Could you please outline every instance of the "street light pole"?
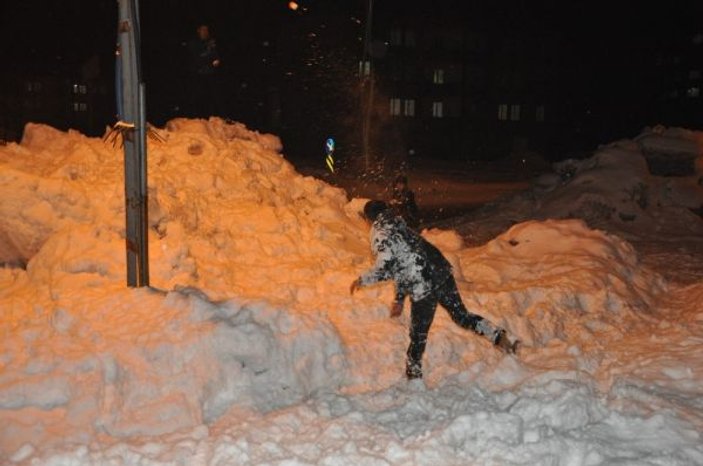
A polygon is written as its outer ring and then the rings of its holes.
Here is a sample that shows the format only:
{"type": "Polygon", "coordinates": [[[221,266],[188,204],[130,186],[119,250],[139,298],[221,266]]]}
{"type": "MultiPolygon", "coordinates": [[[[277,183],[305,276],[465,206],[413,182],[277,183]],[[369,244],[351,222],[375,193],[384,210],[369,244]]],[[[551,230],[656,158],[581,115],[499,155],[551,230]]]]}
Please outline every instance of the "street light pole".
{"type": "Polygon", "coordinates": [[[148,249],[147,174],[145,90],[142,80],[140,53],[139,0],[118,0],[118,10],[116,81],[118,116],[119,120],[116,126],[123,134],[125,194],[127,284],[131,287],[149,286],[148,249]]]}

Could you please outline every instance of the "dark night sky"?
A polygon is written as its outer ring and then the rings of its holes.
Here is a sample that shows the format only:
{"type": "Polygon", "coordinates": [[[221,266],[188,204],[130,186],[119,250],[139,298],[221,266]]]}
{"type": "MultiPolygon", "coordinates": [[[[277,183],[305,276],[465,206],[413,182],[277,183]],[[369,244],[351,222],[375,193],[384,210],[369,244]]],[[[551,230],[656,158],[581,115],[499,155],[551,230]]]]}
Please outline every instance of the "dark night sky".
{"type": "MultiPolygon", "coordinates": [[[[406,14],[447,14],[457,16],[476,16],[483,27],[515,27],[527,32],[548,32],[565,46],[565,56],[586,65],[597,64],[599,60],[627,60],[626,53],[641,54],[654,42],[661,42],[688,30],[701,20],[699,2],[686,1],[668,2],[618,2],[506,1],[479,2],[446,0],[418,2],[410,0],[403,2],[375,0],[377,15],[402,11],[406,14]]],[[[200,21],[210,22],[220,38],[223,47],[237,48],[259,38],[274,35],[284,24],[288,31],[298,21],[301,29],[311,28],[310,22],[300,16],[310,16],[313,21],[334,23],[355,14],[362,16],[364,2],[360,0],[337,1],[301,0],[309,12],[296,15],[289,13],[284,0],[216,0],[184,1],[152,0],[142,2],[142,17],[145,45],[176,43],[189,37],[194,24],[200,21]]],[[[116,0],[23,0],[2,2],[1,52],[4,63],[40,66],[52,56],[60,55],[70,62],[94,52],[105,53],[114,41],[116,0]]]]}
{"type": "MultiPolygon", "coordinates": [[[[308,81],[316,76],[318,95],[343,84],[343,73],[357,60],[362,46],[355,38],[361,35],[361,26],[351,19],[364,17],[364,0],[299,0],[308,11],[290,12],[285,0],[143,0],[142,5],[143,57],[147,86],[151,91],[150,119],[158,121],[167,118],[174,99],[181,92],[176,76],[183,71],[183,42],[191,38],[196,23],[210,22],[225,60],[225,71],[234,86],[259,79],[252,71],[260,68],[260,59],[274,56],[272,48],[283,48],[287,53],[278,55],[278,62],[269,64],[305,93],[308,81]]],[[[473,2],[469,0],[403,1],[375,0],[377,20],[396,15],[448,16],[486,31],[513,31],[528,37],[537,35],[557,45],[555,59],[567,80],[562,84],[581,100],[598,99],[608,102],[609,95],[642,98],[636,93],[638,73],[645,73],[655,60],[653,50],[663,50],[696,28],[703,19],[701,1],[648,2],[582,2],[518,0],[473,2]]],[[[89,56],[99,54],[106,69],[111,67],[115,40],[116,0],[3,0],[0,13],[0,59],[8,73],[20,71],[65,74],[77,69],[89,56]]],[[[231,117],[245,119],[249,116],[234,113],[231,117]]]]}
{"type": "MultiPolygon", "coordinates": [[[[467,1],[407,1],[403,2],[376,0],[377,16],[402,11],[406,14],[445,14],[467,18],[485,28],[515,28],[526,33],[548,34],[563,47],[561,58],[570,63],[579,63],[582,73],[596,75],[603,64],[626,65],[646,54],[653,44],[664,42],[691,29],[701,18],[693,8],[697,2],[682,1],[662,3],[632,2],[496,1],[482,3],[467,1]]],[[[363,17],[363,0],[336,1],[302,0],[309,12],[295,15],[288,11],[284,0],[216,0],[184,1],[152,0],[142,2],[142,16],[145,60],[160,56],[165,60],[173,56],[173,46],[190,37],[195,23],[205,21],[212,24],[223,49],[244,53],[255,53],[251,46],[269,38],[276,40],[281,31],[292,32],[298,25],[302,32],[314,29],[315,23],[342,24],[351,16],[363,17]]],[[[68,67],[93,53],[109,55],[113,49],[116,8],[116,0],[24,0],[2,2],[0,55],[4,63],[12,67],[52,68],[57,65],[52,59],[60,55],[68,67]]]]}

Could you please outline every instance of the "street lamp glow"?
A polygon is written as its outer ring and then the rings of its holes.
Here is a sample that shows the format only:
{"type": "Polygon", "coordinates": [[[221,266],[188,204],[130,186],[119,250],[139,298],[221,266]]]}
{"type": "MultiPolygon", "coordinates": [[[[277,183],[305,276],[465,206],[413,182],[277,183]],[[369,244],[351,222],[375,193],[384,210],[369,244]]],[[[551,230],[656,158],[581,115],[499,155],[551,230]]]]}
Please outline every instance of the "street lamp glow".
{"type": "Polygon", "coordinates": [[[290,1],[288,4],[289,9],[290,9],[293,11],[297,11],[299,7],[299,5],[298,3],[294,1],[290,1]]]}

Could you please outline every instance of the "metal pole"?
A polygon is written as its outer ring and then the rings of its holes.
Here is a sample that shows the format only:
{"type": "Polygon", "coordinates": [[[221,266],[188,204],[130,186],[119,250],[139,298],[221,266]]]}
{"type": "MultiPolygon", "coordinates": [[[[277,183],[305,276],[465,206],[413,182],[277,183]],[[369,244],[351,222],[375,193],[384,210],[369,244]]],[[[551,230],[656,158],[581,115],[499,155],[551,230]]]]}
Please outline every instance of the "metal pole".
{"type": "Polygon", "coordinates": [[[119,71],[117,87],[119,118],[124,128],[123,135],[124,154],[126,247],[127,285],[133,287],[148,286],[148,252],[146,212],[146,130],[144,92],[141,76],[139,49],[139,24],[137,0],[118,0],[119,11],[118,28],[118,67],[119,71]]]}
{"type": "Polygon", "coordinates": [[[138,163],[139,167],[139,224],[138,241],[139,249],[138,253],[139,259],[139,269],[138,286],[149,286],[149,265],[148,242],[148,196],[147,173],[147,159],[146,132],[147,132],[146,119],[145,83],[139,83],[139,111],[138,128],[137,132],[139,141],[139,159],[138,163]]]}

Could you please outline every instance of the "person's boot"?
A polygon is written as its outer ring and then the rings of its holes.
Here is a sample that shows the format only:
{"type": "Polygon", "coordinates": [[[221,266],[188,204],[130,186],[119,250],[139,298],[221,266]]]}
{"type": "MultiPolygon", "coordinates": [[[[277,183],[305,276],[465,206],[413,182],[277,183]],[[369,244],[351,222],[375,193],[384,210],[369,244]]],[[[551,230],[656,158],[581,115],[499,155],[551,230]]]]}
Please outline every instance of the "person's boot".
{"type": "Polygon", "coordinates": [[[499,349],[507,354],[515,354],[519,343],[519,341],[510,342],[506,332],[504,329],[499,329],[496,333],[494,343],[499,349]]]}

